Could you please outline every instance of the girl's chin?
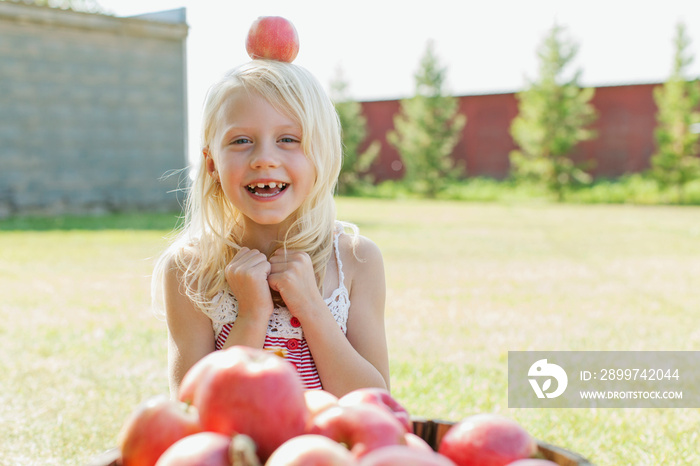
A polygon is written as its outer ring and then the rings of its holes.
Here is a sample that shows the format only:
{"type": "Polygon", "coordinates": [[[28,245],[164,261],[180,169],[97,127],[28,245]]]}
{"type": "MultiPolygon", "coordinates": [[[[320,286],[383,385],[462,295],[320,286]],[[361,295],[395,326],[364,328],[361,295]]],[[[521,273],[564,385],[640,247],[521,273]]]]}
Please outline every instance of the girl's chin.
{"type": "Polygon", "coordinates": [[[287,227],[292,224],[291,215],[286,216],[280,215],[250,215],[244,214],[245,219],[247,226],[262,228],[274,228],[272,227],[281,228],[287,227]]]}

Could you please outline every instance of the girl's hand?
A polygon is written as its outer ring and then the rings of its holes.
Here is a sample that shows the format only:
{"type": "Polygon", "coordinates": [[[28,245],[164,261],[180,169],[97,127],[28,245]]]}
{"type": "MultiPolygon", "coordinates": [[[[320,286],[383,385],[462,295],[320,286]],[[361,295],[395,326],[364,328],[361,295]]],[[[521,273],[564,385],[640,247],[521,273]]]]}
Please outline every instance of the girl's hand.
{"type": "Polygon", "coordinates": [[[267,324],[273,309],[273,303],[268,282],[268,276],[271,270],[271,265],[264,254],[257,250],[242,247],[225,269],[225,276],[231,291],[238,301],[238,316],[245,318],[259,318],[267,324]]]}
{"type": "Polygon", "coordinates": [[[268,277],[269,288],[279,292],[286,306],[293,315],[299,318],[300,314],[311,309],[320,302],[325,306],[317,285],[312,263],[309,256],[306,252],[279,249],[270,257],[271,271],[268,277]]]}

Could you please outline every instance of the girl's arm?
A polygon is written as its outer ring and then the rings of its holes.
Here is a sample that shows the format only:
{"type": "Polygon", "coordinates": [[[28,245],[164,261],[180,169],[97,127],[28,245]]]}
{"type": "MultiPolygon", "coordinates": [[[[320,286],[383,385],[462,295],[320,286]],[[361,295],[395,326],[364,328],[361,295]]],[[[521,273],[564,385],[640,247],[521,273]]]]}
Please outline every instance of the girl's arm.
{"type": "Polygon", "coordinates": [[[368,239],[361,237],[357,249],[357,254],[348,254],[348,258],[344,262],[352,265],[352,269],[345,268],[351,275],[350,297],[351,305],[349,312],[347,327],[347,338],[351,345],[368,361],[373,365],[380,374],[385,384],[385,389],[390,389],[390,382],[388,352],[385,328],[385,311],[386,289],[385,273],[382,255],[378,247],[368,239]]]}
{"type": "Polygon", "coordinates": [[[238,306],[238,314],[225,343],[224,348],[236,345],[243,345],[263,349],[269,320],[274,308],[267,278],[270,272],[271,266],[264,254],[257,250],[243,247],[236,254],[225,270],[226,279],[233,294],[237,298],[238,306]]]}
{"type": "Polygon", "coordinates": [[[192,365],[215,349],[214,333],[211,320],[193,304],[184,292],[181,272],[171,260],[165,272],[164,283],[164,300],[168,333],[168,367],[170,394],[172,398],[176,398],[179,387],[183,377],[192,365]]]}
{"type": "MultiPolygon", "coordinates": [[[[365,387],[380,387],[389,389],[389,365],[384,323],[385,283],[383,263],[380,251],[373,242],[361,237],[357,249],[357,255],[362,261],[357,260],[353,254],[340,254],[344,264],[344,273],[351,283],[349,287],[351,304],[347,325],[347,337],[343,333],[328,309],[315,284],[310,259],[302,253],[292,256],[281,264],[274,257],[271,278],[272,283],[280,292],[291,312],[299,319],[324,388],[339,397],[355,389],[365,387]]],[[[350,249],[348,242],[344,241],[348,237],[341,237],[341,251],[350,249]]]]}
{"type": "MultiPolygon", "coordinates": [[[[175,397],[182,379],[189,368],[205,355],[215,350],[215,337],[211,320],[185,295],[182,274],[172,258],[166,269],[164,281],[164,295],[168,336],[168,355],[169,379],[171,396],[175,397]]],[[[270,266],[265,256],[257,250],[242,248],[226,268],[225,272],[227,281],[232,291],[238,300],[238,316],[228,336],[224,348],[236,345],[244,345],[259,348],[263,348],[268,321],[273,309],[273,304],[267,280],[270,266]]]]}

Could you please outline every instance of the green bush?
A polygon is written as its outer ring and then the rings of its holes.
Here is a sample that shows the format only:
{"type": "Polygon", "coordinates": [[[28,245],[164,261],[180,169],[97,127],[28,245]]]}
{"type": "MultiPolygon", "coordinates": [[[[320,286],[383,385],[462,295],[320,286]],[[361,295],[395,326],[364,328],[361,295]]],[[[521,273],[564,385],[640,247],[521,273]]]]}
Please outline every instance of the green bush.
{"type": "Polygon", "coordinates": [[[650,205],[700,205],[700,181],[691,182],[686,185],[686,189],[682,198],[678,195],[678,191],[670,187],[663,187],[648,173],[626,175],[614,180],[598,180],[590,186],[573,190],[569,194],[569,201],[578,203],[599,204],[627,204],[650,205]]]}
{"type": "MultiPolygon", "coordinates": [[[[598,179],[589,185],[569,188],[566,193],[566,201],[571,203],[588,204],[625,204],[648,205],[700,205],[700,180],[687,183],[682,199],[674,188],[664,188],[648,173],[638,173],[623,176],[617,179],[598,179]]],[[[556,195],[541,184],[534,182],[507,180],[502,181],[485,177],[476,177],[449,183],[437,194],[437,199],[444,200],[476,202],[549,202],[557,200],[556,195]]],[[[367,186],[355,194],[359,197],[367,197],[385,199],[418,199],[423,197],[421,193],[413,190],[401,181],[388,180],[372,186],[367,186]]]]}

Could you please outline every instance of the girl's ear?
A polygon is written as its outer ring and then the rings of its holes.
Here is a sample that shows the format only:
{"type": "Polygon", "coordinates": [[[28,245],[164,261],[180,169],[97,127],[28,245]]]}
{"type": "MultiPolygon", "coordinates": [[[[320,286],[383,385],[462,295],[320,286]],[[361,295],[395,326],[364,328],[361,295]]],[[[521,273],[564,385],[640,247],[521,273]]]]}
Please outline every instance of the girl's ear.
{"type": "Polygon", "coordinates": [[[204,162],[207,172],[214,180],[219,181],[219,175],[215,163],[214,159],[209,150],[206,146],[202,151],[204,158],[204,162]]]}

